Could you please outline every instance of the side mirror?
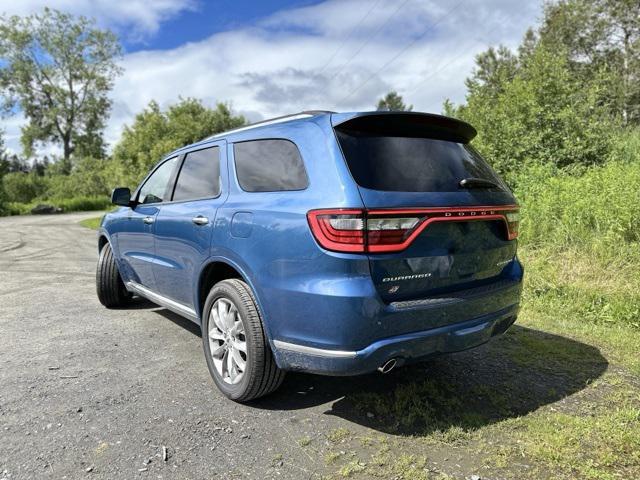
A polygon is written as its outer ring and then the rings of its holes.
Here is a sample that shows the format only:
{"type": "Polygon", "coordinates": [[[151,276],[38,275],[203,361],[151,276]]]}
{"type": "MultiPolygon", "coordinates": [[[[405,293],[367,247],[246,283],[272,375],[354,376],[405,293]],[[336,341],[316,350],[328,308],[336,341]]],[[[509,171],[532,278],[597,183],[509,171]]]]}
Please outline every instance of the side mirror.
{"type": "Polygon", "coordinates": [[[116,205],[123,206],[127,206],[127,207],[131,206],[131,192],[129,188],[125,187],[116,187],[112,192],[111,198],[111,202],[116,205]]]}

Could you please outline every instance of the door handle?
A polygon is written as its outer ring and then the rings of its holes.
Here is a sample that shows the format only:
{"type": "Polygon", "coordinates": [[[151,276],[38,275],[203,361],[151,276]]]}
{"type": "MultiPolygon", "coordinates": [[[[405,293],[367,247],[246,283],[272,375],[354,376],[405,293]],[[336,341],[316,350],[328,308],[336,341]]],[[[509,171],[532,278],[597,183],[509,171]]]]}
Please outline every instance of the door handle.
{"type": "Polygon", "coordinates": [[[143,218],[143,222],[146,224],[153,224],[155,221],[154,217],[148,216],[143,218]]]}
{"type": "Polygon", "coordinates": [[[192,217],[192,222],[197,225],[205,225],[209,223],[209,219],[208,218],[201,215],[199,215],[193,218],[192,217]]]}

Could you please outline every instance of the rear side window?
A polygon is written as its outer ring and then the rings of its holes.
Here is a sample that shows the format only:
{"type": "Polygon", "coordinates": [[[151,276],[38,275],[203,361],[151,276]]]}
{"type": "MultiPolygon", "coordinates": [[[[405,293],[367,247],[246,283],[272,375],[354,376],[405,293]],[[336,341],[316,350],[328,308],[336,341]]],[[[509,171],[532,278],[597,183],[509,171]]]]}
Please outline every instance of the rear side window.
{"type": "Polygon", "coordinates": [[[243,142],[234,144],[234,157],[238,181],[243,190],[250,192],[304,190],[308,185],[308,179],[301,156],[296,145],[288,140],[269,139],[243,142]]]}
{"type": "Polygon", "coordinates": [[[188,153],[186,156],[178,177],[173,197],[173,201],[180,201],[196,199],[217,197],[220,193],[220,170],[219,147],[212,147],[188,153]]]}
{"type": "Polygon", "coordinates": [[[356,182],[364,188],[387,191],[422,192],[451,192],[460,190],[459,182],[463,179],[471,177],[489,180],[506,189],[499,177],[474,149],[467,144],[452,141],[419,137],[405,137],[342,131],[336,130],[337,137],[349,168],[356,182]]]}

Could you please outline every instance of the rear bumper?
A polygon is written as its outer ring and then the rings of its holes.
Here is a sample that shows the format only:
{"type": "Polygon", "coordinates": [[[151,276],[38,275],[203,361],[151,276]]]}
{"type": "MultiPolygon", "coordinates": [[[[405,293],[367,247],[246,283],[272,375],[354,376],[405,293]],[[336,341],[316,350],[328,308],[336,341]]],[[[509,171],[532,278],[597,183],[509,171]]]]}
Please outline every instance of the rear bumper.
{"type": "Polygon", "coordinates": [[[438,355],[466,350],[485,343],[495,336],[504,333],[516,320],[518,309],[517,304],[497,312],[466,321],[428,330],[381,339],[360,350],[335,350],[321,349],[277,340],[273,341],[279,366],[288,370],[300,371],[337,376],[362,374],[372,372],[389,360],[396,359],[399,365],[420,361],[438,355]]]}
{"type": "Polygon", "coordinates": [[[396,358],[399,364],[422,360],[440,354],[465,350],[483,344],[493,337],[507,330],[517,317],[522,288],[523,267],[515,258],[504,270],[501,281],[442,296],[412,301],[385,303],[381,301],[368,273],[359,276],[351,274],[347,278],[318,280],[288,284],[286,290],[276,282],[272,282],[266,296],[270,301],[264,305],[272,349],[278,366],[284,369],[332,375],[355,375],[374,371],[389,359],[396,358]]]}

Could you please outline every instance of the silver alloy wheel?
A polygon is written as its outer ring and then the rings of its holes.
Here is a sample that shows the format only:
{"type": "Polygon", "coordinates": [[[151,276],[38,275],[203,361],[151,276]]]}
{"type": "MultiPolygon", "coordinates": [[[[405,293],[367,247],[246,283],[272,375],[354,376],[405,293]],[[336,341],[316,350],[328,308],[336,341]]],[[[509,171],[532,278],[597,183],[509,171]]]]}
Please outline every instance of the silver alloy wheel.
{"type": "Polygon", "coordinates": [[[211,309],[208,325],[208,336],[211,355],[216,370],[225,383],[236,384],[242,380],[246,369],[247,353],[245,330],[239,313],[232,301],[226,298],[218,298],[214,303],[211,309]]]}

